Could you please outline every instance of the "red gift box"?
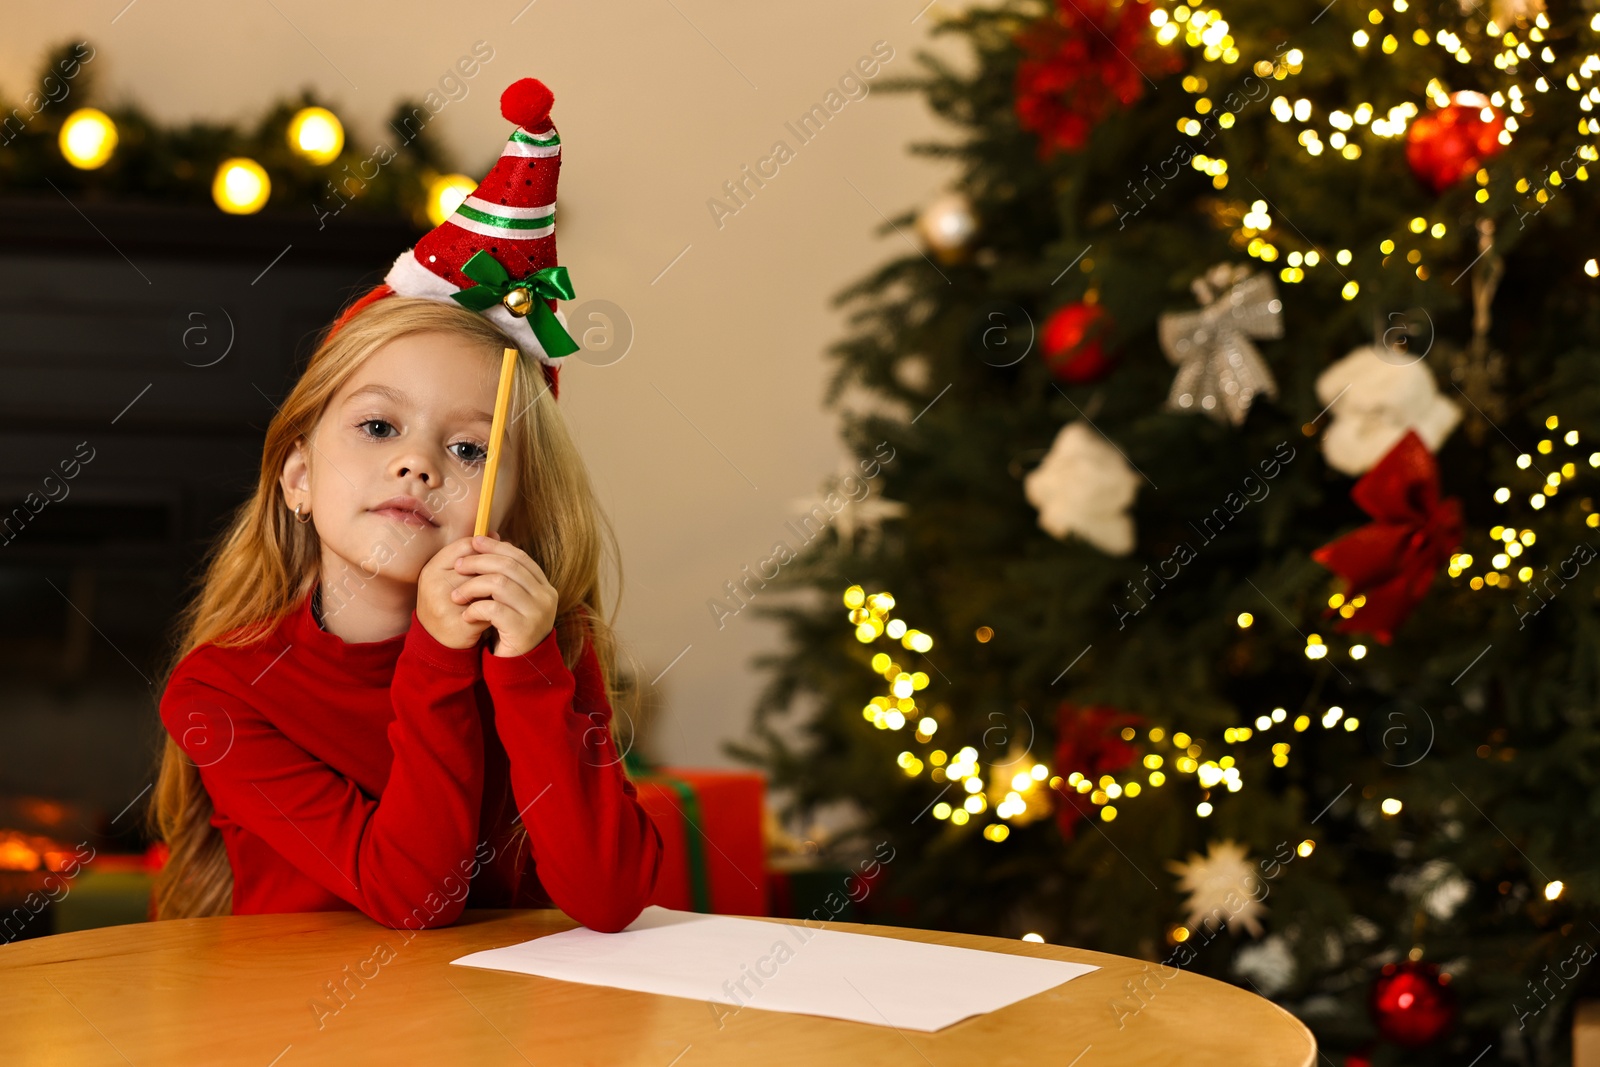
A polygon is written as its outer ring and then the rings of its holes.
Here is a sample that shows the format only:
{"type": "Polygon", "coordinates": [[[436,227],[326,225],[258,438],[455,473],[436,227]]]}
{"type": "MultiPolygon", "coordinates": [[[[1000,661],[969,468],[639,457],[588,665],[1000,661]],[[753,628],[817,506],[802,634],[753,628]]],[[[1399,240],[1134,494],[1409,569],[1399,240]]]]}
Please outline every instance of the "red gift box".
{"type": "Polygon", "coordinates": [[[649,903],[677,910],[739,915],[767,915],[767,887],[762,829],[765,782],[760,774],[735,771],[659,768],[632,775],[639,801],[661,833],[664,853],[654,893],[649,903]]]}

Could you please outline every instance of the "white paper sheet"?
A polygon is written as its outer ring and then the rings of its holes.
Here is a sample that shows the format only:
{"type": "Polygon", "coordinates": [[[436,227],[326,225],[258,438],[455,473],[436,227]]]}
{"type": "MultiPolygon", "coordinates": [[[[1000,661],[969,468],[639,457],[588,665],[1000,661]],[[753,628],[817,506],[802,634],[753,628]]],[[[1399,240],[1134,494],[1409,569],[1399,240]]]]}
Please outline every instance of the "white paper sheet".
{"type": "Polygon", "coordinates": [[[918,1031],[935,1031],[972,1016],[993,1011],[1098,969],[1094,966],[846,932],[650,907],[621,933],[599,933],[582,927],[515,945],[472,953],[451,963],[713,1002],[719,1021],[745,1007],[822,1016],[918,1031]]]}

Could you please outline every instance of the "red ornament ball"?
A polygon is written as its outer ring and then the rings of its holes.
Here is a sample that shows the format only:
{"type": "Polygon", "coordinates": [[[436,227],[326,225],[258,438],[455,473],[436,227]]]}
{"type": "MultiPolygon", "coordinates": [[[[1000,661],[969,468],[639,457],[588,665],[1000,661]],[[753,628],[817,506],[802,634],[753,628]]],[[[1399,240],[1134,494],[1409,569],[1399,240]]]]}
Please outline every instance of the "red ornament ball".
{"type": "Polygon", "coordinates": [[[1111,322],[1100,305],[1078,302],[1063,306],[1052,313],[1044,323],[1040,340],[1042,353],[1047,365],[1057,380],[1070,384],[1086,384],[1101,379],[1112,369],[1113,361],[1106,351],[1102,338],[1111,322]]]}
{"type": "Polygon", "coordinates": [[[1469,91],[1453,93],[1448,105],[1416,118],[1408,128],[1406,154],[1412,173],[1436,194],[1480,169],[1483,163],[1503,150],[1499,136],[1504,127],[1504,119],[1485,94],[1469,91]]]}
{"type": "Polygon", "coordinates": [[[1406,961],[1386,965],[1372,985],[1370,1007],[1376,1026],[1384,1038],[1395,1043],[1414,1048],[1430,1044],[1443,1036],[1454,1022],[1456,1011],[1455,995],[1448,985],[1449,975],[1441,974],[1436,964],[1406,961]]]}

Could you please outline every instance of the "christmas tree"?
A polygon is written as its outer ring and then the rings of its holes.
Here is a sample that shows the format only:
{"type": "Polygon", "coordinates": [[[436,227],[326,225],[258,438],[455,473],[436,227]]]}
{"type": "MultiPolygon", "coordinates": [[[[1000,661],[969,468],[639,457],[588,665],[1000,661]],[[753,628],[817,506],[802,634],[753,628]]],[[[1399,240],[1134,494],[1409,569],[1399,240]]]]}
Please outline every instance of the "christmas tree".
{"type": "Polygon", "coordinates": [[[879,403],[843,418],[878,520],[834,524],[767,584],[824,595],[758,610],[782,622],[789,651],[768,658],[755,742],[732,750],[765,766],[801,814],[844,801],[857,820],[835,849],[889,839],[896,850],[873,900],[879,920],[1056,942],[1141,957],[1256,989],[1305,1020],[1331,1063],[1566,1063],[1574,1006],[1593,982],[1600,806],[1595,799],[1600,644],[1596,624],[1600,401],[1598,238],[1586,165],[1600,159],[1600,16],[1535,0],[1315,3],[1062,0],[978,9],[939,25],[971,49],[971,70],[924,53],[912,89],[957,131],[948,141],[911,147],[960,168],[952,193],[890,223],[923,243],[839,294],[853,313],[827,400],[864,388],[879,403]]]}

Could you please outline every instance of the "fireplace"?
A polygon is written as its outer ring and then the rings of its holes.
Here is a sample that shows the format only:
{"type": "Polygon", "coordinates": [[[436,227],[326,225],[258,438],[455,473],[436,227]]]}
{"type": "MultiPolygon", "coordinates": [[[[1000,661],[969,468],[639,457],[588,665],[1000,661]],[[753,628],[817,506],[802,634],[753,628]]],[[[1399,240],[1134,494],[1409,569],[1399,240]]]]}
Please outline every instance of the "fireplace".
{"type": "Polygon", "coordinates": [[[42,880],[85,841],[93,851],[90,867],[118,853],[142,853],[148,844],[139,829],[163,735],[155,711],[174,615],[190,590],[205,548],[254,483],[264,428],[316,337],[345,302],[379,280],[394,256],[419,236],[409,225],[339,216],[320,228],[312,213],[232,217],[212,209],[102,202],[74,193],[74,201],[0,196],[0,899],[42,880]]]}

